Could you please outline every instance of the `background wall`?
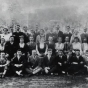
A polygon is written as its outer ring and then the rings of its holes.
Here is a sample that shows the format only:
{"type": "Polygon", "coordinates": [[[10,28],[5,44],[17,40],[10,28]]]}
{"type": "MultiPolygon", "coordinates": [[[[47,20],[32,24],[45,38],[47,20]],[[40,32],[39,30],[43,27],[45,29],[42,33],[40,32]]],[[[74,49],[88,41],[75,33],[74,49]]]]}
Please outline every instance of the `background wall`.
{"type": "Polygon", "coordinates": [[[88,22],[88,0],[0,0],[0,25],[12,25],[12,23],[16,23],[17,22],[23,26],[25,25],[30,26],[28,25],[41,24],[43,28],[43,26],[48,26],[52,25],[52,23],[58,22],[63,28],[63,25],[71,25],[72,27],[81,28],[86,26],[87,28],[88,22]]]}

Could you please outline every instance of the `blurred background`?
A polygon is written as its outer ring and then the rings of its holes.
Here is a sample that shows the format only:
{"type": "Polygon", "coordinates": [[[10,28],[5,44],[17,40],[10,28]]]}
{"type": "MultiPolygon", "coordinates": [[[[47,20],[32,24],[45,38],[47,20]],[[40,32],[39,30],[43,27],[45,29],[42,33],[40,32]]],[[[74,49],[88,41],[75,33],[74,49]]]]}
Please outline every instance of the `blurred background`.
{"type": "Polygon", "coordinates": [[[30,25],[32,26],[37,25],[41,25],[41,27],[47,27],[52,26],[52,24],[54,25],[58,23],[62,29],[63,30],[65,25],[69,25],[73,28],[76,28],[77,30],[81,29],[80,30],[84,28],[82,27],[88,27],[88,0],[0,0],[0,26],[4,25],[7,26],[12,25],[18,23],[22,26],[26,26],[30,27],[30,25]]]}

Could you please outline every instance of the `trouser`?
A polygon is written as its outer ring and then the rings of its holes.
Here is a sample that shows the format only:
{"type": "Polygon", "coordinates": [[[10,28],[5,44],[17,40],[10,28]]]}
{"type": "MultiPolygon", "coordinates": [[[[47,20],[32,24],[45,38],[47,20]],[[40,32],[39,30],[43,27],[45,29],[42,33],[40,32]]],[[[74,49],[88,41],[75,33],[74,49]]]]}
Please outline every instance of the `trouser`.
{"type": "Polygon", "coordinates": [[[33,68],[26,68],[26,72],[29,74],[35,74],[39,73],[42,69],[41,67],[37,67],[33,68]]]}
{"type": "Polygon", "coordinates": [[[77,65],[73,64],[67,69],[68,74],[74,75],[77,74],[85,74],[87,72],[87,68],[81,65],[77,65]]]}
{"type": "Polygon", "coordinates": [[[3,67],[0,67],[0,75],[4,74],[5,76],[7,71],[7,66],[3,67]]]}
{"type": "Polygon", "coordinates": [[[0,67],[0,73],[3,73],[5,69],[5,67],[0,67]]]}
{"type": "Polygon", "coordinates": [[[14,75],[16,72],[17,71],[22,71],[23,74],[24,66],[18,67],[14,66],[12,67],[13,73],[14,75]]]}
{"type": "Polygon", "coordinates": [[[68,68],[68,64],[63,64],[62,66],[58,65],[57,64],[57,69],[56,69],[58,74],[61,74],[63,70],[66,74],[66,69],[68,68]]]}

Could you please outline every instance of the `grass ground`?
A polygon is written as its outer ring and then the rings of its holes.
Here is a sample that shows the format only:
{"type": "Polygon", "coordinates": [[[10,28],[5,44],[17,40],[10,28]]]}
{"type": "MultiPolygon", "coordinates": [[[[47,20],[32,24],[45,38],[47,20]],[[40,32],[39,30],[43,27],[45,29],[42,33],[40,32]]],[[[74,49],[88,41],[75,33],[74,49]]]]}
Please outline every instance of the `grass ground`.
{"type": "Polygon", "coordinates": [[[21,77],[23,78],[18,77],[14,77],[8,78],[8,77],[1,79],[0,80],[0,88],[88,88],[88,80],[87,76],[34,76],[32,77],[23,77],[25,78],[21,77]]]}

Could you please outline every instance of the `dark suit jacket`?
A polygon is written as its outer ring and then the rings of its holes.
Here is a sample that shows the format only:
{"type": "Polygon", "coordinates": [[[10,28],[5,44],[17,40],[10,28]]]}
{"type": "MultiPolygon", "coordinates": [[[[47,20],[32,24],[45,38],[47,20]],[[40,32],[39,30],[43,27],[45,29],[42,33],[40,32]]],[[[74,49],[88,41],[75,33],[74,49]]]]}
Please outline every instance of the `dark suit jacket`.
{"type": "MultiPolygon", "coordinates": [[[[15,32],[12,34],[16,37],[14,39],[15,43],[19,44],[19,40],[20,38],[18,37],[23,36],[25,37],[25,34],[22,32],[15,32]]],[[[25,39],[24,38],[24,40],[25,40],[25,39]]]]}
{"type": "Polygon", "coordinates": [[[47,56],[46,55],[43,59],[43,68],[48,67],[53,68],[56,64],[55,65],[56,61],[55,59],[52,55],[49,61],[47,56]]]}
{"type": "Polygon", "coordinates": [[[67,56],[64,56],[63,54],[62,58],[58,56],[56,56],[55,60],[56,58],[57,67],[59,65],[58,62],[62,64],[62,66],[67,63],[67,56]]]}
{"type": "Polygon", "coordinates": [[[17,45],[15,43],[11,44],[10,42],[7,42],[5,46],[7,47],[5,49],[6,53],[7,53],[12,56],[14,55],[15,52],[16,54],[17,49],[17,45]]]}
{"type": "Polygon", "coordinates": [[[65,41],[64,46],[64,50],[67,51],[68,51],[72,49],[72,45],[70,43],[66,43],[65,41]]]}
{"type": "Polygon", "coordinates": [[[25,65],[26,64],[26,60],[24,56],[21,56],[19,60],[18,60],[17,56],[15,57],[11,60],[11,63],[12,65],[17,64],[21,64],[25,65]]]}
{"type": "Polygon", "coordinates": [[[62,37],[62,42],[64,42],[64,36],[62,31],[59,31],[58,33],[58,37],[62,37]]]}
{"type": "Polygon", "coordinates": [[[70,57],[68,62],[70,65],[74,62],[78,63],[80,66],[81,63],[79,62],[83,62],[83,66],[85,63],[84,58],[81,56],[80,55],[78,59],[76,56],[71,56],[73,57],[70,57]]]}
{"type": "Polygon", "coordinates": [[[64,33],[64,43],[65,41],[65,37],[69,37],[69,43],[70,41],[72,35],[73,34],[69,33],[70,34],[64,33]]]}

